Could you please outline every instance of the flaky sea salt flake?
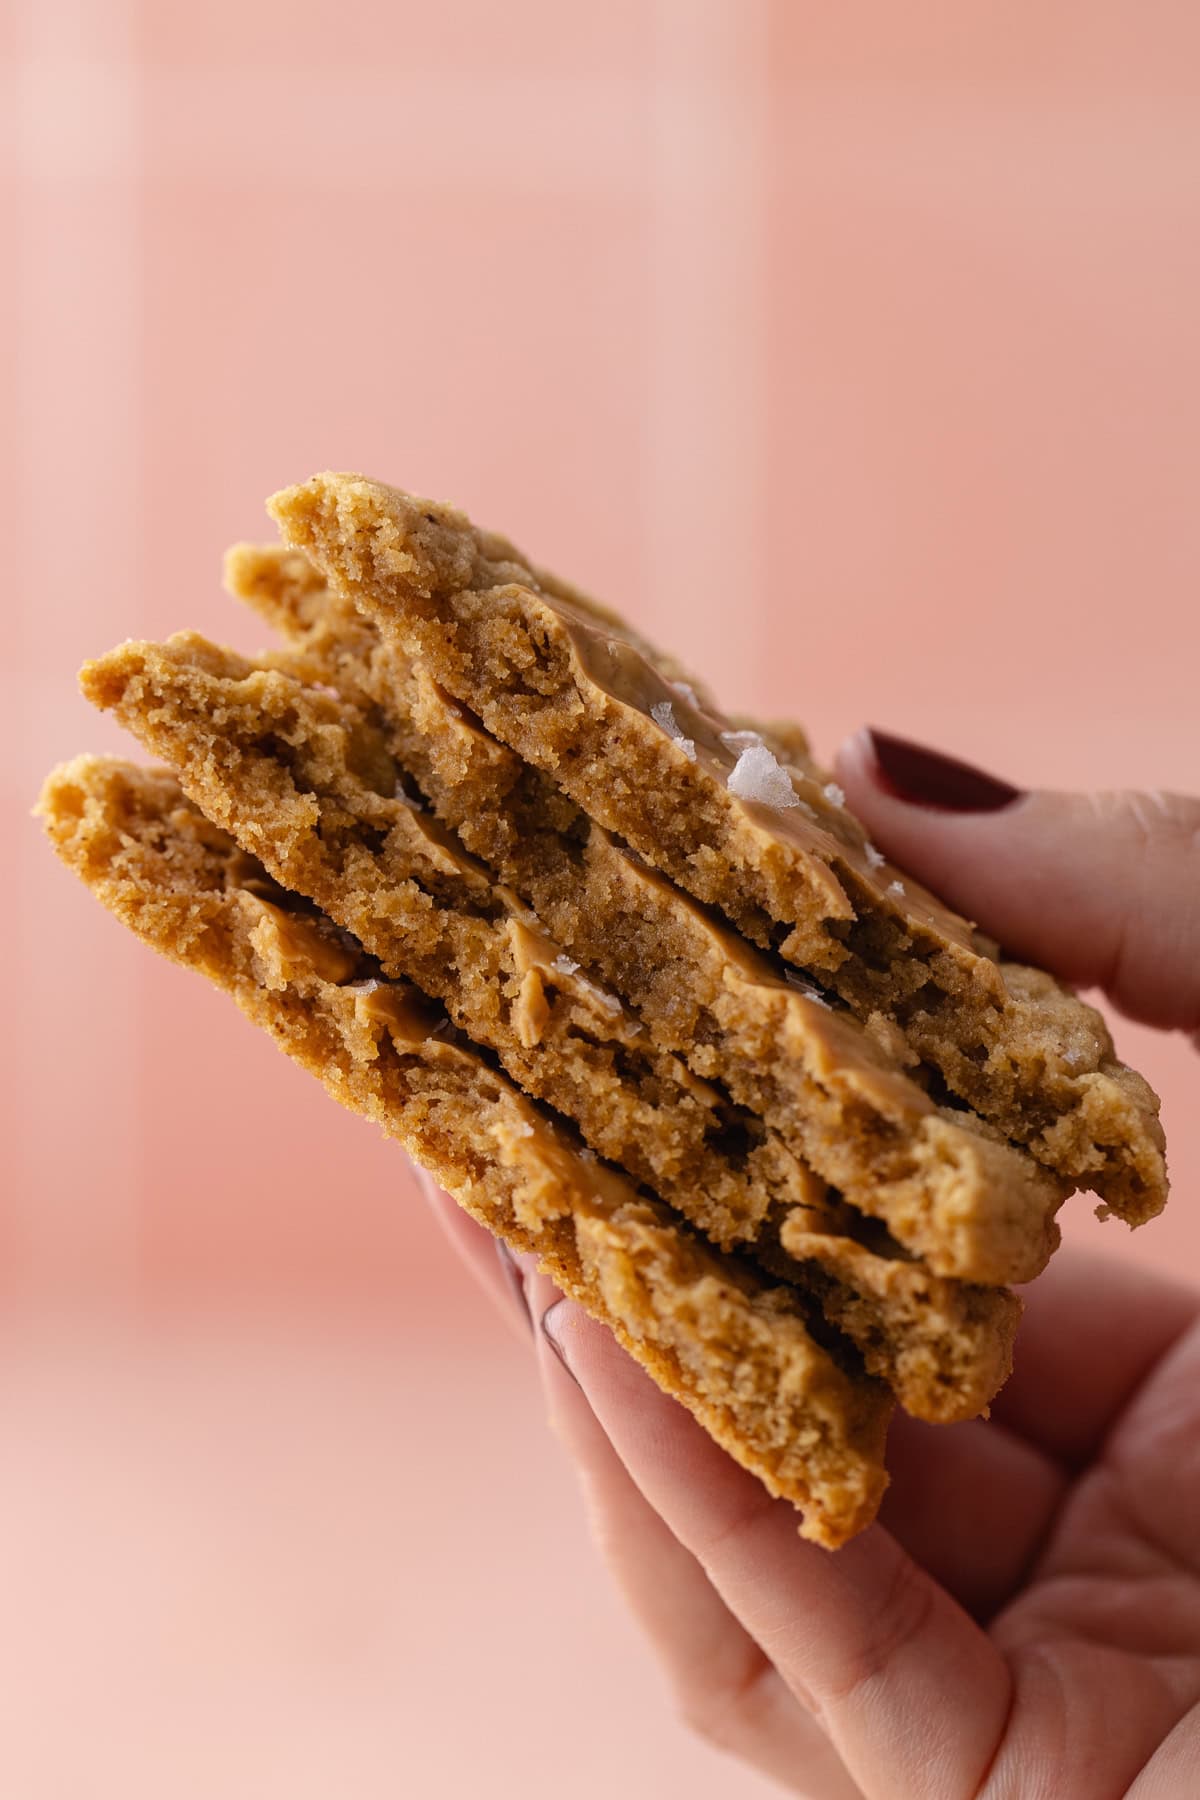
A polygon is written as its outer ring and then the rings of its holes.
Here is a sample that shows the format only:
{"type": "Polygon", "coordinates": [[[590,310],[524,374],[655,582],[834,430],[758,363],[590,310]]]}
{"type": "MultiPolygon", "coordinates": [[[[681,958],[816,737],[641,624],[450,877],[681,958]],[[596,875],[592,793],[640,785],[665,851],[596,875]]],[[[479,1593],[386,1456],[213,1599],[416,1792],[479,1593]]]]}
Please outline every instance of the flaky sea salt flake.
{"type": "Polygon", "coordinates": [[[695,742],[684,735],[674,715],[671,703],[667,700],[653,703],[650,709],[651,716],[664,732],[675,742],[690,761],[696,761],[695,742]]]}
{"type": "Polygon", "coordinates": [[[693,687],[685,681],[676,681],[671,683],[672,688],[689,704],[693,707],[698,708],[700,704],[698,697],[693,687]]]}
{"type": "Polygon", "coordinates": [[[824,786],[822,790],[824,798],[833,806],[839,808],[844,807],[846,800],[845,792],[838,784],[831,782],[824,786]]]}
{"type": "Polygon", "coordinates": [[[606,1011],[615,1017],[623,1011],[622,1002],[613,994],[593,983],[581,977],[579,981],[580,987],[606,1011]]]}
{"type": "Polygon", "coordinates": [[[889,883],[886,892],[898,898],[904,897],[906,891],[902,883],[897,879],[889,883]]]}
{"type": "Polygon", "coordinates": [[[868,840],[864,846],[864,854],[869,868],[876,870],[884,866],[886,859],[873,843],[868,840]]]}
{"type": "Polygon", "coordinates": [[[565,976],[574,976],[580,968],[580,963],[572,959],[563,952],[555,957],[551,966],[558,973],[565,976]]]}
{"type": "Polygon", "coordinates": [[[727,785],[730,792],[743,799],[781,809],[799,806],[799,802],[790,777],[766,745],[760,742],[742,750],[728,777],[727,785]]]}
{"type": "Polygon", "coordinates": [[[419,796],[414,796],[407,791],[402,780],[397,777],[394,787],[394,798],[401,802],[414,812],[421,812],[425,810],[424,800],[419,796]]]}
{"type": "Polygon", "coordinates": [[[829,1002],[817,988],[807,981],[797,972],[787,968],[783,973],[787,985],[799,993],[805,998],[829,1010],[829,1002]]]}

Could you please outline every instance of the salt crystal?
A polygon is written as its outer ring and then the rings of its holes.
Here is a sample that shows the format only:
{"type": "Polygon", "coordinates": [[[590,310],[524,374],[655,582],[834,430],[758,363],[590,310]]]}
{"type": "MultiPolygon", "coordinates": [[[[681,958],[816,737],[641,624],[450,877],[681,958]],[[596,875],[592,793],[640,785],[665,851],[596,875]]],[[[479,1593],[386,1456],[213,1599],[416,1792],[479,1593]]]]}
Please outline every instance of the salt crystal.
{"type": "Polygon", "coordinates": [[[607,1011],[615,1016],[621,1013],[623,1009],[621,1001],[616,997],[594,983],[579,975],[580,963],[561,953],[554,960],[550,967],[564,977],[577,977],[576,986],[592,998],[607,1011]]]}
{"type": "Polygon", "coordinates": [[[897,897],[903,897],[905,894],[905,889],[902,883],[898,880],[893,880],[887,887],[886,892],[897,897]]]}
{"type": "Polygon", "coordinates": [[[343,991],[366,995],[370,995],[378,990],[382,984],[376,979],[372,978],[358,982],[345,984],[343,991]]]}
{"type": "Polygon", "coordinates": [[[723,744],[732,749],[742,749],[762,744],[763,741],[760,734],[752,730],[734,730],[720,733],[720,737],[723,744]]]}
{"type": "Polygon", "coordinates": [[[670,701],[660,701],[651,705],[650,712],[653,719],[679,747],[690,761],[696,761],[695,742],[684,735],[674,716],[670,701]]]}
{"type": "Polygon", "coordinates": [[[619,1015],[623,1009],[621,1001],[614,995],[587,980],[580,978],[579,985],[598,1003],[613,1016],[619,1015]]]}
{"type": "Polygon", "coordinates": [[[792,969],[786,969],[783,975],[788,986],[799,992],[807,999],[828,1009],[830,1004],[823,994],[792,969]]]}
{"type": "Polygon", "coordinates": [[[846,799],[845,791],[837,784],[832,782],[825,785],[822,790],[824,798],[834,807],[844,807],[846,799]]]}
{"type": "Polygon", "coordinates": [[[799,803],[790,777],[766,745],[760,742],[742,750],[728,777],[728,790],[741,798],[777,808],[796,807],[799,803]]]}
{"type": "Polygon", "coordinates": [[[1084,1052],[1072,1047],[1063,1053],[1063,1060],[1068,1067],[1074,1069],[1080,1067],[1085,1060],[1084,1052]]]}
{"type": "Polygon", "coordinates": [[[535,1128],[529,1121],[521,1119],[515,1122],[513,1129],[516,1136],[523,1138],[532,1138],[535,1134],[535,1128]]]}
{"type": "Polygon", "coordinates": [[[671,683],[673,690],[692,706],[698,708],[700,704],[698,697],[693,687],[685,681],[677,681],[671,683]]]}
{"type": "Polygon", "coordinates": [[[868,865],[872,870],[876,870],[884,866],[886,859],[873,843],[867,841],[864,846],[864,853],[868,865]]]}
{"type": "Polygon", "coordinates": [[[397,778],[394,787],[394,798],[407,806],[413,811],[420,812],[425,810],[424,803],[420,797],[411,795],[407,792],[401,779],[397,778]]]}

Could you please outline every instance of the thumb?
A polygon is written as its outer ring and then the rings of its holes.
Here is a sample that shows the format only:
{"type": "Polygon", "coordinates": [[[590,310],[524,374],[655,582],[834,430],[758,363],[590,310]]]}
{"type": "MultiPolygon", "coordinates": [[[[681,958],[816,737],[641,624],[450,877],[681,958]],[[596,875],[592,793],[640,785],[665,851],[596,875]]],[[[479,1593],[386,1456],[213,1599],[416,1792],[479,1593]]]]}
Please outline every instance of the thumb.
{"type": "Polygon", "coordinates": [[[1200,1022],[1200,800],[1157,792],[1073,794],[1042,790],[1024,792],[953,758],[866,727],[838,753],[838,775],[852,809],[887,854],[1000,942],[1008,956],[1043,965],[1074,986],[1100,986],[1126,1014],[1157,1026],[1195,1031],[1200,1022]]]}

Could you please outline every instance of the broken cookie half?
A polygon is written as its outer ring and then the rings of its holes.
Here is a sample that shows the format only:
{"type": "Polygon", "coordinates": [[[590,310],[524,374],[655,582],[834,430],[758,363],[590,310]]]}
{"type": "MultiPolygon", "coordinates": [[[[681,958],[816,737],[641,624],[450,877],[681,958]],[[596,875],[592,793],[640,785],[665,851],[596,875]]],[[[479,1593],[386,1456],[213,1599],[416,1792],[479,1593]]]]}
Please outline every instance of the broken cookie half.
{"type": "Polygon", "coordinates": [[[155,947],[210,976],[344,1103],[375,1118],[489,1228],[542,1261],[743,1464],[802,1509],[806,1534],[834,1546],[870,1521],[883,1489],[883,1435],[893,1398],[917,1417],[944,1424],[983,1412],[1008,1374],[1020,1305],[1007,1286],[1036,1276],[1058,1243],[1057,1210],[1073,1186],[1092,1186],[1131,1224],[1157,1212],[1167,1191],[1155,1096],[1116,1056],[1102,1020],[1050,977],[1010,963],[871,846],[796,728],[725,717],[701,684],[610,613],[448,509],[355,476],[326,475],[271,502],[288,543],[230,552],[226,584],[278,630],[284,646],[249,660],[193,634],[122,646],[83,669],[84,693],[118,717],[170,772],[83,758],[52,776],[41,802],[56,849],[112,909],[155,947]]]}
{"type": "Polygon", "coordinates": [[[433,1173],[476,1219],[518,1249],[535,1253],[560,1287],[611,1328],[660,1385],[690,1409],[711,1435],[768,1485],[802,1509],[805,1534],[832,1548],[870,1522],[886,1482],[882,1456],[891,1400],[883,1383],[844,1369],[812,1335],[813,1313],[796,1291],[714,1251],[664,1207],[588,1154],[567,1124],[538,1108],[454,1028],[445,1012],[406,982],[391,980],[351,937],[285,889],[187,800],[171,776],[102,758],[80,757],[48,778],[39,804],[55,849],[111,911],[156,950],[205,975],[346,1106],[371,1118],[433,1173]]]}

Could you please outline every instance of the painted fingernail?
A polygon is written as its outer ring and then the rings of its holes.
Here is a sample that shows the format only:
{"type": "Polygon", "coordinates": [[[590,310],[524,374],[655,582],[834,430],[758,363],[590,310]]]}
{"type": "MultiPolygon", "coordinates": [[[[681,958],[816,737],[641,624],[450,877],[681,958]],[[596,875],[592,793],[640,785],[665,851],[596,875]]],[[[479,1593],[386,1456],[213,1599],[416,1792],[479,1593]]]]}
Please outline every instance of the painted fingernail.
{"type": "Polygon", "coordinates": [[[973,766],[929,748],[874,728],[868,728],[866,734],[879,786],[905,802],[952,812],[992,812],[1001,810],[1022,797],[1024,790],[973,766]]]}
{"type": "Polygon", "coordinates": [[[548,1308],[541,1318],[541,1329],[544,1338],[555,1357],[568,1375],[579,1385],[578,1380],[571,1366],[564,1344],[556,1334],[558,1321],[554,1318],[567,1303],[560,1299],[548,1308]]]}
{"type": "Polygon", "coordinates": [[[414,1182],[426,1200],[432,1202],[440,1190],[430,1175],[419,1163],[410,1160],[409,1164],[414,1182]]]}
{"type": "Polygon", "coordinates": [[[493,1242],[499,1264],[507,1287],[525,1319],[532,1337],[533,1323],[521,1271],[506,1244],[497,1237],[493,1242]]]}

